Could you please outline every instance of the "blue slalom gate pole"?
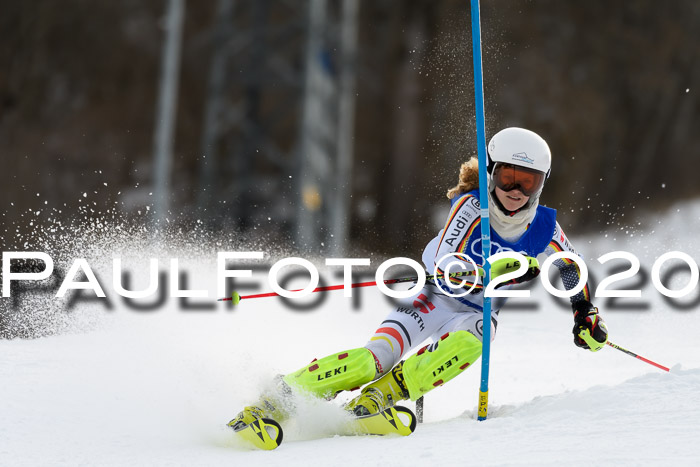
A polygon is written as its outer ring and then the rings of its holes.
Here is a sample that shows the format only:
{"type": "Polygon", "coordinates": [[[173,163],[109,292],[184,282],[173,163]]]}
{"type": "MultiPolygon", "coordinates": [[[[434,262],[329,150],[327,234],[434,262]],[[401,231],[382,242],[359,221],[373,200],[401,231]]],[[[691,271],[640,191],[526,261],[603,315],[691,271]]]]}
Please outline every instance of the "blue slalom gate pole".
{"type": "MultiPolygon", "coordinates": [[[[482,245],[483,264],[484,274],[483,284],[485,292],[490,280],[490,264],[488,260],[491,248],[488,197],[488,184],[486,172],[487,163],[483,82],[481,48],[480,7],[479,0],[471,0],[471,25],[472,35],[476,117],[477,129],[477,143],[479,170],[479,185],[482,245]]],[[[490,352],[491,336],[491,300],[484,292],[483,305],[483,340],[481,374],[478,409],[478,421],[487,419],[488,403],[488,387],[490,352]]]]}

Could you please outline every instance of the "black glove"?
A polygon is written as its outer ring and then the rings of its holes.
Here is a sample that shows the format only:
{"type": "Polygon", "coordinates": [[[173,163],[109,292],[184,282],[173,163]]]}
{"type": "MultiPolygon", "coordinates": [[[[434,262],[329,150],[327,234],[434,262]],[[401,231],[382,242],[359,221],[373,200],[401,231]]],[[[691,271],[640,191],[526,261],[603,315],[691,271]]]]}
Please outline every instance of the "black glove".
{"type": "Polygon", "coordinates": [[[597,308],[590,302],[584,300],[574,303],[572,306],[574,313],[574,318],[575,324],[573,329],[574,339],[574,343],[579,347],[593,351],[597,351],[604,347],[607,341],[608,331],[603,319],[599,316],[597,308]]]}

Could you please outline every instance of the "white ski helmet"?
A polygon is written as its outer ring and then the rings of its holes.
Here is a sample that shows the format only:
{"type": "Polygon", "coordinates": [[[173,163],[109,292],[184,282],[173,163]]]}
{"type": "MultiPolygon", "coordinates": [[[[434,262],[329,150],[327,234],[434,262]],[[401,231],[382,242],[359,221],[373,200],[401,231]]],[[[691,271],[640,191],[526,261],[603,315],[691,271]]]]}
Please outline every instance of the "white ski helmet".
{"type": "Polygon", "coordinates": [[[540,136],[533,132],[522,128],[510,127],[502,130],[495,134],[491,139],[488,146],[488,154],[489,160],[488,171],[491,175],[496,162],[523,167],[541,172],[548,178],[551,170],[551,152],[546,142],[540,136]]]}

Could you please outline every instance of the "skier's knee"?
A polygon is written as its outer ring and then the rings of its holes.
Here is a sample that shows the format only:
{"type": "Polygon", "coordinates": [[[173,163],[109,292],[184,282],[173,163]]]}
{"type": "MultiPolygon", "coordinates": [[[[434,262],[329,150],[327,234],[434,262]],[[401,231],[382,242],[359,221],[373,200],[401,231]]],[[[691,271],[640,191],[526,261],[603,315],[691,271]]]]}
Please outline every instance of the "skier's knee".
{"type": "Polygon", "coordinates": [[[444,334],[440,340],[422,348],[414,355],[410,357],[404,362],[403,371],[406,386],[411,400],[415,400],[432,389],[442,385],[455,377],[474,363],[481,355],[482,343],[475,335],[467,331],[461,330],[444,334]]]}
{"type": "MultiPolygon", "coordinates": [[[[483,342],[483,323],[484,321],[482,315],[478,314],[473,314],[454,327],[454,331],[461,330],[471,333],[478,339],[483,342]]],[[[496,320],[492,318],[491,320],[490,339],[492,343],[495,338],[497,326],[496,320]]]]}

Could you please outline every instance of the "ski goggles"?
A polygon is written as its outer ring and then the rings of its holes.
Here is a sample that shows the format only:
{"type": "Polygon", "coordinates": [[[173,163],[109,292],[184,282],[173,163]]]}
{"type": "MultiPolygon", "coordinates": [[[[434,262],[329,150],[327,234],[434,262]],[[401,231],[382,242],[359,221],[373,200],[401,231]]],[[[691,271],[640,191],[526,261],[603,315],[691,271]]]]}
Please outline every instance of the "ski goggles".
{"type": "Polygon", "coordinates": [[[506,192],[511,191],[517,188],[526,196],[530,197],[540,191],[542,188],[546,177],[544,173],[539,171],[509,164],[501,163],[497,163],[493,169],[492,177],[497,187],[506,192]]]}

